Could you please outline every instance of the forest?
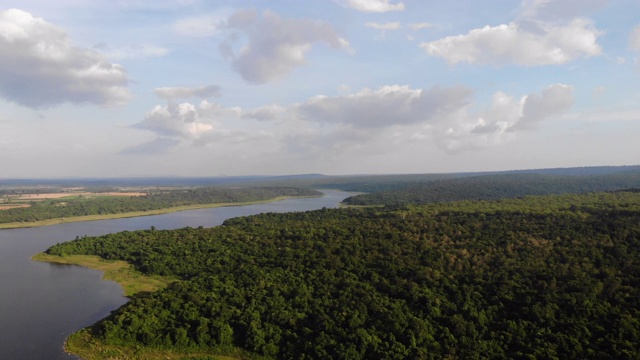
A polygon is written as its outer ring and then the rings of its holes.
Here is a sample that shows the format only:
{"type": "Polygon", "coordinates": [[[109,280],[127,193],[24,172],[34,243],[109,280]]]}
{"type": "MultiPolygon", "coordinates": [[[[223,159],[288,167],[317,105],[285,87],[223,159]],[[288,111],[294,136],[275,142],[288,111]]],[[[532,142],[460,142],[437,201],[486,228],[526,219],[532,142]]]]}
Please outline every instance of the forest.
{"type": "Polygon", "coordinates": [[[137,231],[82,238],[52,246],[47,252],[54,255],[88,254],[130,262],[141,272],[181,279],[163,290],[133,297],[127,304],[91,328],[92,340],[111,345],[160,349],[180,349],[200,354],[234,354],[235,358],[300,359],[640,359],[640,192],[620,192],[535,196],[498,200],[470,200],[399,207],[325,209],[300,213],[266,214],[230,219],[220,227],[137,231]]]}
{"type": "Polygon", "coordinates": [[[7,223],[22,222],[26,223],[50,219],[92,215],[120,214],[121,213],[156,210],[181,206],[226,203],[238,203],[270,200],[278,197],[301,196],[322,196],[320,192],[313,190],[307,189],[276,187],[204,187],[206,188],[180,189],[165,191],[150,191],[144,196],[110,196],[50,199],[45,201],[31,202],[29,207],[9,209],[0,211],[0,223],[7,223]]]}
{"type": "Polygon", "coordinates": [[[574,194],[590,192],[612,191],[640,187],[640,170],[636,170],[602,174],[574,175],[557,174],[551,171],[539,173],[515,172],[499,174],[490,174],[461,177],[449,179],[440,179],[418,183],[403,183],[396,187],[354,196],[345,199],[344,203],[351,205],[380,205],[401,206],[411,204],[423,204],[463,200],[492,200],[521,197],[529,195],[574,194]]]}

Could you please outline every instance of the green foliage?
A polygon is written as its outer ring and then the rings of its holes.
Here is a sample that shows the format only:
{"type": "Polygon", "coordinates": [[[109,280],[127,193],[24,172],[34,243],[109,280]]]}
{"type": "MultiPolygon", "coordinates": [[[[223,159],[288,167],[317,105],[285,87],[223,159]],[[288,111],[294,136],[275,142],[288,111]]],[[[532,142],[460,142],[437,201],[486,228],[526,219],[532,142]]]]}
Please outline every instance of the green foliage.
{"type": "Polygon", "coordinates": [[[157,292],[136,298],[94,327],[98,336],[109,344],[129,346],[141,345],[161,349],[188,349],[221,353],[235,346],[271,359],[582,359],[587,358],[620,359],[640,358],[640,193],[627,192],[533,197],[500,201],[468,201],[412,207],[394,211],[386,209],[326,209],[304,213],[268,214],[227,220],[223,226],[209,229],[147,230],[83,238],[54,246],[47,251],[52,254],[88,254],[129,261],[141,272],[178,277],[183,280],[157,292]]]}
{"type": "Polygon", "coordinates": [[[354,196],[345,199],[344,203],[351,205],[377,205],[404,206],[410,204],[420,204],[464,200],[494,200],[506,198],[513,198],[525,196],[610,191],[638,187],[640,183],[640,171],[630,171],[611,174],[574,176],[541,174],[506,174],[488,175],[438,180],[419,184],[407,183],[402,187],[390,190],[354,196]]]}
{"type": "Polygon", "coordinates": [[[221,203],[237,203],[267,200],[283,196],[318,196],[322,193],[313,190],[292,188],[266,188],[204,188],[188,190],[178,190],[149,193],[145,196],[118,196],[108,197],[104,196],[88,198],[50,200],[39,202],[33,202],[31,207],[11,209],[0,211],[0,223],[23,222],[31,222],[59,218],[92,215],[101,215],[154,210],[189,205],[221,203]]]}

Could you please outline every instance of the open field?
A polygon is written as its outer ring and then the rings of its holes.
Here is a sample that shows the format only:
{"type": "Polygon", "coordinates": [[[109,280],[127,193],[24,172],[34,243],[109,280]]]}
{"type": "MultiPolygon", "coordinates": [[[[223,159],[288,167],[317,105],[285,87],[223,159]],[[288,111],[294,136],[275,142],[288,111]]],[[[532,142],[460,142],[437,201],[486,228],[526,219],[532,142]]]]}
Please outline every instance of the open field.
{"type": "Polygon", "coordinates": [[[20,208],[28,207],[31,205],[27,204],[6,204],[4,205],[0,205],[0,210],[5,210],[9,209],[20,208]]]}
{"type": "Polygon", "coordinates": [[[66,192],[28,193],[8,194],[0,197],[0,211],[5,210],[30,207],[33,203],[47,200],[62,199],[68,199],[70,200],[82,198],[86,198],[105,197],[110,196],[114,197],[125,196],[129,197],[134,196],[143,196],[147,193],[139,192],[87,192],[83,191],[77,192],[66,192]]]}
{"type": "Polygon", "coordinates": [[[64,192],[60,193],[37,193],[19,194],[11,196],[12,200],[36,200],[53,199],[75,197],[107,196],[141,196],[146,195],[146,193],[138,192],[106,192],[102,193],[86,192],[64,192]]]}

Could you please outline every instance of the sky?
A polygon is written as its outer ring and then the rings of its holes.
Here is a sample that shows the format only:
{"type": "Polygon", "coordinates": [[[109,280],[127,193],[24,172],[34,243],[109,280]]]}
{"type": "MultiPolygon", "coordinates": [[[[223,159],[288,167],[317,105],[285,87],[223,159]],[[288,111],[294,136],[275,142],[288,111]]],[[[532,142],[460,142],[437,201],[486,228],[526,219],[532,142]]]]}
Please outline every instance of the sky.
{"type": "Polygon", "coordinates": [[[210,176],[275,175],[321,173],[326,175],[461,172],[564,167],[640,164],[640,2],[636,0],[232,0],[27,0],[0,2],[0,178],[120,177],[135,176],[210,176]]]}

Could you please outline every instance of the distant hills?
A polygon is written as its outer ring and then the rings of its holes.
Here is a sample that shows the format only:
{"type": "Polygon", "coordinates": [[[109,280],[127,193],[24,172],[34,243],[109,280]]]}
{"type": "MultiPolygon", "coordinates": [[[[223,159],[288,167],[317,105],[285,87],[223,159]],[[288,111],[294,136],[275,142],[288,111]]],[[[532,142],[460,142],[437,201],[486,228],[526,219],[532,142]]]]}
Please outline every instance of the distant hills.
{"type": "Polygon", "coordinates": [[[273,176],[262,175],[244,176],[193,177],[181,176],[100,178],[17,179],[0,179],[0,188],[21,187],[86,187],[90,188],[113,187],[147,187],[151,186],[168,187],[239,186],[287,186],[342,189],[347,191],[374,192],[394,190],[413,185],[417,185],[435,181],[483,176],[535,174],[559,176],[590,176],[640,172],[640,165],[628,166],[603,166],[559,168],[515,170],[506,171],[445,173],[409,174],[367,174],[334,176],[319,174],[304,174],[273,176]]]}

